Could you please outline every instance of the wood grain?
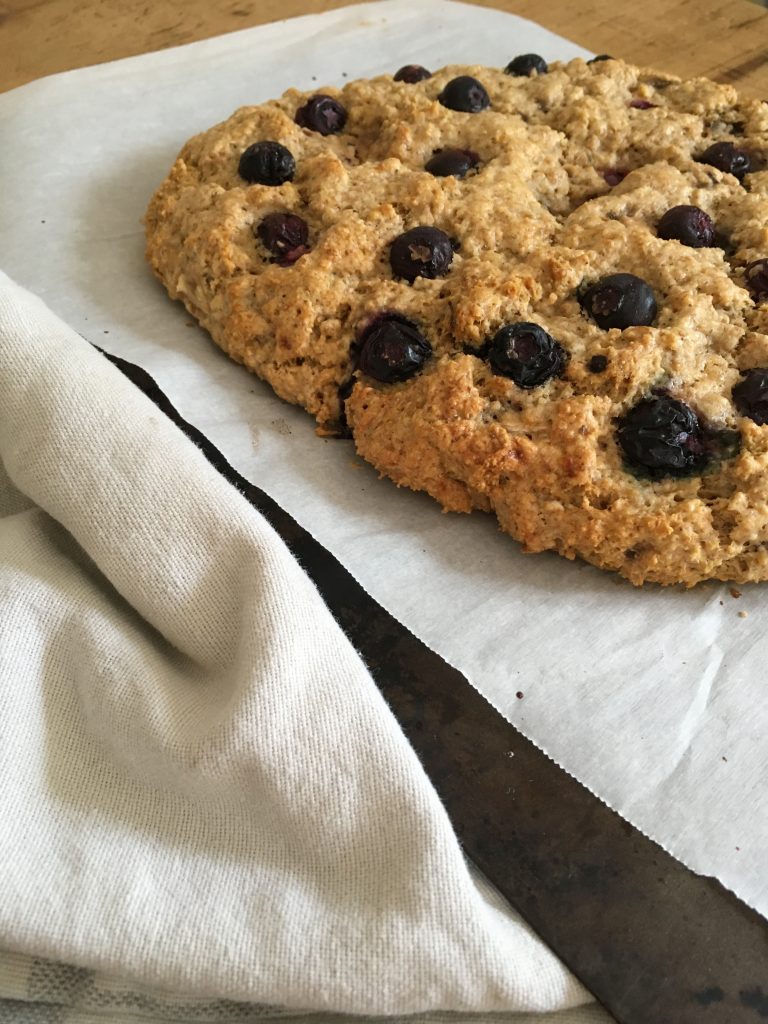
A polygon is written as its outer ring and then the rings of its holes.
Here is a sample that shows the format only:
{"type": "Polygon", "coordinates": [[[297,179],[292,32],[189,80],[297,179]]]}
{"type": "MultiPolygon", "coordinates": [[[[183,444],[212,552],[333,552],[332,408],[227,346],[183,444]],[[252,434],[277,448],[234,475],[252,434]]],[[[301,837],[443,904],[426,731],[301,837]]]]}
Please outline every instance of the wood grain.
{"type": "MultiPolygon", "coordinates": [[[[350,0],[165,0],[10,0],[0,1],[0,92],[50,73],[160,49],[283,18],[345,6],[350,0]]],[[[735,84],[746,95],[768,98],[768,11],[744,0],[578,0],[470,0],[523,15],[587,47],[684,76],[703,75],[735,84]]]]}

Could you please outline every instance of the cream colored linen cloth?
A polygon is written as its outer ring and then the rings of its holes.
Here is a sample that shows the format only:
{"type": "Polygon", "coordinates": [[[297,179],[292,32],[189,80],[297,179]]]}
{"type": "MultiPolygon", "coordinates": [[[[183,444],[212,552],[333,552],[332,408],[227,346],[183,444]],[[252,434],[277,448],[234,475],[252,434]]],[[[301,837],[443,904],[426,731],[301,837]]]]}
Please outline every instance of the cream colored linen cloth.
{"type": "Polygon", "coordinates": [[[0,997],[29,999],[52,971],[87,971],[97,989],[109,977],[187,998],[368,1014],[402,1014],[423,1011],[554,1011],[586,1003],[589,996],[530,930],[471,876],[438,797],[362,662],[279,537],[170,422],[102,356],[34,297],[0,274],[0,949],[0,975],[17,979],[0,997]]]}

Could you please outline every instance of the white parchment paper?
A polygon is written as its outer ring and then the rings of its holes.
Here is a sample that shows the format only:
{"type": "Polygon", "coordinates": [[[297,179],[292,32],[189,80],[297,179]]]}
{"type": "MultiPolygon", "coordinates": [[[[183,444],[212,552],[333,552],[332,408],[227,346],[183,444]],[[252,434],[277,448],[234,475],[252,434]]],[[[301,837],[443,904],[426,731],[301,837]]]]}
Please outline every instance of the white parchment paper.
{"type": "Polygon", "coordinates": [[[434,0],[388,0],[254,29],[159,53],[51,77],[0,96],[0,264],[90,340],[147,368],[186,418],[203,430],[242,474],[270,493],[345,564],[378,601],[455,666],[517,727],[610,805],[693,869],[714,876],[768,916],[768,743],[764,629],[768,599],[766,586],[746,587],[738,600],[714,583],[688,592],[650,587],[641,591],[599,570],[552,556],[526,556],[484,516],[447,516],[427,497],[399,490],[355,457],[351,442],[318,440],[310,417],[275,398],[266,386],[226,359],[153,280],[143,261],[142,213],[185,139],[244,105],[269,99],[292,85],[309,88],[389,71],[412,61],[435,67],[451,62],[502,64],[523,51],[566,60],[586,51],[530,23],[500,12],[434,0]]]}

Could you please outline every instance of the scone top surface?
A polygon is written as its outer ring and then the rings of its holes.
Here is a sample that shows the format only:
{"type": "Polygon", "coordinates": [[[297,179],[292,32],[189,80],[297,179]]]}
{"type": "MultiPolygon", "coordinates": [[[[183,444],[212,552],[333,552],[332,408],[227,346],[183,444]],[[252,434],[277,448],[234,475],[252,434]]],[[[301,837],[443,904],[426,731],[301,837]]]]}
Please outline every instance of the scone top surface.
{"type": "Polygon", "coordinates": [[[538,66],[526,54],[517,68],[449,67],[427,77],[420,68],[309,93],[290,91],[277,101],[247,108],[187,143],[147,213],[148,258],[172,297],[180,298],[226,352],[268,381],[281,397],[306,407],[328,433],[348,424],[359,452],[396,482],[432,493],[448,510],[493,509],[503,527],[532,551],[550,549],[620,571],[634,582],[693,583],[711,577],[744,581],[768,576],[767,440],[760,410],[768,400],[768,305],[768,144],[768,104],[739,100],[733,89],[701,79],[686,82],[611,60],[538,66]]]}

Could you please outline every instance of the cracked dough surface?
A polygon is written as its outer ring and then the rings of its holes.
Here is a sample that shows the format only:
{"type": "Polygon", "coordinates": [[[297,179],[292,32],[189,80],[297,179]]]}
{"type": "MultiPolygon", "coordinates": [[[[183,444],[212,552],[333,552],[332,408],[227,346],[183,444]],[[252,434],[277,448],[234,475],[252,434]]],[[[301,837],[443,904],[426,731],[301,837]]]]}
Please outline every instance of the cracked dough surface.
{"type": "Polygon", "coordinates": [[[293,114],[313,93],[290,91],[277,101],[239,109],[231,118],[188,141],[151,202],[146,217],[148,261],[173,298],[181,300],[223,350],[267,381],[282,398],[305,407],[325,433],[338,432],[345,416],[359,454],[398,484],[429,492],[449,511],[494,511],[501,526],[530,551],[554,550],[617,571],[634,583],[693,584],[708,578],[743,581],[768,579],[768,429],[736,413],[730,392],[743,370],[768,365],[768,303],[756,303],[744,284],[744,266],[768,251],[768,104],[740,99],[731,87],[700,79],[685,81],[610,59],[591,64],[578,59],[528,79],[483,67],[449,67],[414,85],[385,76],[318,91],[339,98],[349,114],[343,133],[325,136],[296,125],[293,114]],[[689,405],[711,425],[741,432],[741,451],[694,476],[648,481],[627,470],[615,440],[616,419],[658,386],[689,405]],[[353,344],[362,326],[381,310],[396,310],[417,323],[434,350],[419,374],[401,383],[382,384],[355,369],[353,344]],[[541,324],[569,353],[565,374],[529,391],[492,372],[479,350],[503,324],[520,320],[541,324]],[[576,290],[616,271],[637,274],[654,289],[659,308],[653,326],[603,330],[581,312],[576,290]],[[436,279],[395,280],[388,262],[389,245],[400,233],[418,225],[435,225],[460,244],[447,275],[436,279]],[[277,210],[298,214],[308,223],[311,250],[289,267],[276,265],[253,232],[264,217],[277,210]],[[282,142],[297,160],[294,180],[277,187],[246,183],[237,175],[239,156],[249,144],[268,139],[282,142]],[[713,218],[722,247],[696,249],[658,238],[654,227],[669,207],[696,204],[713,218]],[[446,109],[436,98],[448,80],[464,73],[480,80],[490,94],[491,108],[474,115],[446,109]],[[694,158],[717,141],[730,141],[751,151],[754,170],[742,182],[694,158]],[[472,150],[479,166],[463,179],[434,177],[423,169],[435,150],[448,147],[472,150]],[[608,358],[604,373],[589,372],[587,365],[595,354],[608,358]]]}

